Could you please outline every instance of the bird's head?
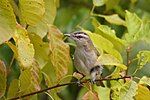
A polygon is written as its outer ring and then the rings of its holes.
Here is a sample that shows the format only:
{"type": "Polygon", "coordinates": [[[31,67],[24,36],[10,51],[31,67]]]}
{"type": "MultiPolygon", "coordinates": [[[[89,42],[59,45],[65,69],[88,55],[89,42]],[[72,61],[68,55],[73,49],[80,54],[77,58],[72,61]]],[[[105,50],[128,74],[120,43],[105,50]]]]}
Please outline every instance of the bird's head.
{"type": "Polygon", "coordinates": [[[90,37],[84,32],[78,31],[79,32],[75,32],[71,33],[69,37],[75,41],[76,43],[76,45],[83,45],[89,41],[90,41],[90,37]]]}

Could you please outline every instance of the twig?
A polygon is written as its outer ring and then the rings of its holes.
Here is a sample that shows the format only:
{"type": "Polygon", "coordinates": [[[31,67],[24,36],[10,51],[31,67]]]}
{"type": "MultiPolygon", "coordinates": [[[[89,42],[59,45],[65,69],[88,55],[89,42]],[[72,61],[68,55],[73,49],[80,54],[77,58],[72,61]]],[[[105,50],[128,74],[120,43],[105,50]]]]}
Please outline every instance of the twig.
{"type": "Polygon", "coordinates": [[[126,49],[127,57],[127,62],[126,66],[127,66],[126,74],[124,75],[127,75],[128,69],[130,68],[128,68],[131,63],[130,57],[131,47],[130,46],[126,49]]]}
{"type": "MultiPolygon", "coordinates": [[[[44,92],[48,90],[49,90],[60,87],[74,84],[78,84],[78,81],[74,81],[76,82],[72,82],[61,84],[56,85],[42,90],[33,92],[31,93],[20,96],[8,99],[9,100],[14,100],[26,97],[36,94],[44,92]]],[[[101,81],[112,80],[116,80],[128,78],[131,78],[131,76],[127,76],[119,78],[114,78],[110,79],[112,78],[107,78],[95,80],[96,81],[101,81]]],[[[81,84],[89,82],[91,82],[91,80],[89,79],[87,80],[85,80],[80,82],[81,84]]]]}

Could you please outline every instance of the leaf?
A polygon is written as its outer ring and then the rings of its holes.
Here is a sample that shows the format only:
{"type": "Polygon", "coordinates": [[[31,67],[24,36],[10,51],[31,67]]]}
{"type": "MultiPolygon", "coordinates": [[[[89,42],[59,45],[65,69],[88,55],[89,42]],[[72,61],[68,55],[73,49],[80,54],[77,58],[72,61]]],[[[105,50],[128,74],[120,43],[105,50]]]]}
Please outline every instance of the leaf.
{"type": "Polygon", "coordinates": [[[133,36],[141,29],[141,25],[142,23],[140,18],[135,14],[131,13],[127,11],[126,12],[126,17],[125,15],[126,24],[128,31],[131,36],[133,36]],[[133,27],[134,27],[134,28],[133,29],[133,27]]]}
{"type": "Polygon", "coordinates": [[[135,100],[132,98],[136,95],[136,91],[138,88],[138,86],[136,82],[132,81],[128,81],[124,84],[123,80],[118,80],[120,81],[111,81],[111,83],[112,87],[111,85],[112,93],[111,98],[114,100],[135,100]]]}
{"type": "MultiPolygon", "coordinates": [[[[56,75],[55,71],[51,62],[48,62],[42,69],[42,74],[43,74],[46,85],[49,87],[56,85],[58,81],[56,75]]],[[[59,98],[57,94],[57,92],[59,92],[61,88],[56,88],[54,89],[53,89],[47,93],[55,99],[58,99],[59,98]]]]}
{"type": "Polygon", "coordinates": [[[42,18],[45,12],[44,3],[44,1],[42,0],[20,0],[19,2],[19,6],[23,21],[24,19],[26,23],[33,26],[39,22],[42,18]]]}
{"type": "Polygon", "coordinates": [[[88,91],[87,94],[86,92],[82,98],[82,100],[99,100],[97,94],[91,91],[88,91]]]}
{"type": "Polygon", "coordinates": [[[130,42],[130,41],[133,42],[131,41],[136,41],[137,40],[136,35],[139,34],[140,30],[141,32],[142,26],[142,21],[141,20],[136,14],[128,12],[127,10],[126,13],[126,17],[125,15],[126,24],[128,32],[125,36],[126,40],[130,42]]]}
{"type": "Polygon", "coordinates": [[[104,16],[105,20],[106,20],[110,23],[118,25],[124,25],[125,27],[125,21],[121,19],[118,15],[119,14],[115,14],[108,16],[104,16]]]}
{"type": "MultiPolygon", "coordinates": [[[[34,51],[33,44],[30,43],[30,39],[29,39],[27,31],[19,26],[18,26],[17,30],[15,34],[14,39],[16,43],[18,57],[17,55],[18,62],[19,61],[23,68],[26,68],[31,66],[34,60],[34,51]]],[[[13,51],[15,51],[14,49],[13,51]]]]}
{"type": "MultiPolygon", "coordinates": [[[[65,80],[65,76],[70,75],[72,75],[72,69],[73,71],[72,67],[71,58],[70,60],[69,46],[64,42],[63,41],[63,34],[54,26],[50,26],[49,33],[48,32],[49,48],[50,52],[49,57],[49,62],[42,68],[42,72],[44,76],[45,81],[47,86],[50,87],[55,85],[59,83],[62,84],[60,83],[65,83],[70,81],[72,79],[70,78],[66,78],[65,80]]],[[[48,92],[54,99],[58,100],[60,99],[57,94],[57,92],[61,92],[59,91],[63,88],[61,87],[59,88],[57,88],[52,90],[48,92]]]]}
{"type": "Polygon", "coordinates": [[[149,33],[150,27],[150,22],[148,21],[143,21],[135,14],[131,13],[127,11],[126,12],[126,23],[128,31],[127,35],[126,33],[125,36],[126,40],[130,43],[143,39],[147,40],[148,41],[149,41],[150,35],[150,31],[149,33]],[[133,27],[134,25],[134,29],[133,27]]]}
{"type": "Polygon", "coordinates": [[[34,56],[37,62],[38,62],[38,66],[39,65],[41,69],[46,65],[46,62],[47,64],[49,59],[47,58],[49,58],[48,54],[49,56],[49,46],[47,42],[43,42],[40,36],[37,35],[33,33],[30,33],[29,36],[32,44],[33,44],[35,52],[35,55],[34,56]]]}
{"type": "Polygon", "coordinates": [[[121,25],[125,26],[125,21],[118,16],[118,14],[114,14],[112,15],[106,15],[108,16],[104,15],[99,15],[99,17],[101,17],[105,18],[105,20],[112,24],[121,25]]]}
{"type": "Polygon", "coordinates": [[[142,50],[144,51],[139,51],[138,55],[137,53],[138,63],[138,67],[139,65],[138,69],[140,69],[146,64],[149,62],[150,62],[150,51],[146,50],[142,50]]]}
{"type": "Polygon", "coordinates": [[[7,1],[9,0],[0,0],[0,44],[1,44],[6,41],[7,41],[12,37],[14,32],[15,32],[16,25],[16,21],[15,16],[13,12],[13,10],[9,2],[7,1]]]}
{"type": "Polygon", "coordinates": [[[114,46],[114,48],[120,52],[122,52],[125,48],[125,46],[126,42],[122,40],[115,35],[115,31],[113,30],[109,27],[105,25],[98,25],[100,26],[96,28],[96,33],[99,34],[110,41],[111,41],[111,42],[114,46]]]}
{"type": "Polygon", "coordinates": [[[150,86],[150,78],[149,77],[143,76],[140,80],[139,84],[145,84],[150,86]]]}
{"type": "Polygon", "coordinates": [[[120,97],[120,91],[124,83],[123,80],[117,80],[119,81],[115,80],[111,80],[113,81],[110,81],[111,87],[111,95],[110,95],[112,99],[113,100],[121,100],[120,97]]]}
{"type": "Polygon", "coordinates": [[[94,89],[98,95],[99,100],[110,100],[110,89],[106,87],[95,86],[94,89]]]}
{"type": "Polygon", "coordinates": [[[127,69],[128,68],[117,59],[113,56],[109,54],[104,54],[102,55],[98,58],[98,61],[103,65],[114,65],[123,69],[127,69]]]}
{"type": "Polygon", "coordinates": [[[8,98],[16,97],[19,90],[19,80],[17,79],[13,79],[15,80],[11,80],[13,81],[11,82],[8,90],[7,97],[8,98]]]}
{"type": "Polygon", "coordinates": [[[21,74],[19,78],[20,84],[19,91],[20,89],[20,95],[21,95],[33,92],[38,91],[41,89],[40,84],[40,79],[39,75],[40,77],[40,72],[37,64],[36,63],[35,61],[34,63],[30,69],[27,69],[21,72],[21,74]]]}
{"type": "Polygon", "coordinates": [[[89,32],[91,31],[83,30],[84,31],[89,35],[92,41],[96,47],[97,48],[101,50],[101,49],[110,54],[117,58],[121,63],[123,61],[120,53],[116,50],[115,50],[113,45],[110,41],[98,34],[93,33],[89,32]]]}
{"type": "Polygon", "coordinates": [[[6,85],[7,77],[6,79],[7,76],[6,67],[2,61],[0,59],[0,98],[4,96],[5,94],[6,89],[6,85]]]}
{"type": "Polygon", "coordinates": [[[105,4],[106,0],[93,0],[94,7],[95,6],[103,6],[105,4]]]}
{"type": "Polygon", "coordinates": [[[150,30],[149,32],[150,28],[150,21],[149,20],[147,21],[143,21],[143,25],[142,23],[143,26],[141,31],[138,36],[138,38],[143,38],[148,41],[149,41],[150,37],[150,30]]]}
{"type": "Polygon", "coordinates": [[[63,36],[61,32],[55,27],[54,26],[50,26],[49,32],[48,35],[49,43],[49,47],[51,52],[50,56],[51,62],[55,71],[57,79],[58,80],[60,79],[68,73],[68,65],[70,64],[70,60],[69,47],[65,42],[64,44],[62,37],[63,39],[63,36]]]}
{"type": "Polygon", "coordinates": [[[144,86],[140,85],[138,85],[137,95],[135,97],[136,100],[149,100],[150,94],[150,92],[148,88],[144,86]]]}
{"type": "Polygon", "coordinates": [[[39,22],[34,26],[29,26],[27,30],[30,32],[33,32],[40,36],[42,38],[47,34],[48,30],[48,25],[53,24],[56,14],[56,7],[55,0],[44,0],[45,6],[45,12],[43,17],[41,21],[39,22]]]}
{"type": "MultiPolygon", "coordinates": [[[[139,40],[135,42],[131,45],[130,58],[128,59],[136,59],[137,57],[137,53],[138,55],[139,51],[146,51],[144,50],[149,51],[150,51],[150,42],[145,40],[139,40]]],[[[137,77],[150,76],[149,69],[150,71],[150,63],[146,63],[146,65],[136,72],[135,76],[137,77]]],[[[128,75],[132,75],[139,66],[138,65],[138,58],[137,60],[133,60],[129,66],[128,69],[128,75]]]]}
{"type": "Polygon", "coordinates": [[[121,100],[135,100],[133,98],[136,94],[136,89],[137,91],[138,87],[137,83],[133,81],[130,81],[126,83],[124,87],[121,88],[120,94],[121,100]]]}
{"type": "Polygon", "coordinates": [[[120,0],[107,0],[106,4],[105,2],[106,6],[106,11],[110,10],[114,8],[119,4],[120,0]]]}

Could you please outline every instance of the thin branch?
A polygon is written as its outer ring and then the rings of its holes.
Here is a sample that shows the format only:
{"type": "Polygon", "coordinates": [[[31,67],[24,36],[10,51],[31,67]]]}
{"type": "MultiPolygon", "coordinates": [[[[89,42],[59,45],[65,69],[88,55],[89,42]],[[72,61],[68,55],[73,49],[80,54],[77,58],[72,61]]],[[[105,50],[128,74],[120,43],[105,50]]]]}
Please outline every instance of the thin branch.
{"type": "MultiPolygon", "coordinates": [[[[77,81],[73,82],[72,82],[61,84],[56,85],[42,90],[33,92],[31,93],[20,96],[8,99],[9,100],[14,100],[26,97],[36,94],[40,93],[45,92],[48,90],[49,90],[60,87],[74,84],[79,84],[79,82],[77,81]]],[[[103,81],[112,80],[116,80],[128,78],[131,78],[131,76],[127,76],[119,78],[114,78],[110,79],[112,78],[107,78],[95,80],[96,81],[103,81]]],[[[81,81],[80,84],[87,83],[87,82],[91,82],[91,80],[89,79],[87,80],[81,81]]]]}
{"type": "MultiPolygon", "coordinates": [[[[130,46],[126,49],[127,57],[127,62],[126,66],[129,67],[129,66],[131,63],[130,57],[131,47],[130,46]]],[[[128,70],[129,68],[127,68],[125,76],[126,75],[127,75],[128,70]]]]}

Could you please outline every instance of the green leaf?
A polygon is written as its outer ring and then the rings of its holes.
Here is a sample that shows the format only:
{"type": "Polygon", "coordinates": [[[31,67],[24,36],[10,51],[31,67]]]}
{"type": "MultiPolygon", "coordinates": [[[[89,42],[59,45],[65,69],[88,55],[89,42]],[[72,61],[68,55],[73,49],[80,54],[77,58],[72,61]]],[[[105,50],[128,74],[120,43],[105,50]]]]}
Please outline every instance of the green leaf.
{"type": "Polygon", "coordinates": [[[55,0],[44,0],[45,6],[45,12],[43,17],[41,21],[39,22],[34,26],[29,26],[27,30],[30,32],[33,32],[40,36],[42,38],[47,34],[48,30],[48,26],[49,24],[53,24],[56,14],[56,7],[55,0]]]}
{"type": "Polygon", "coordinates": [[[137,91],[138,87],[137,83],[133,81],[130,81],[126,83],[124,87],[121,88],[120,93],[121,100],[134,100],[134,98],[133,98],[136,94],[136,89],[137,91]]]}
{"type": "Polygon", "coordinates": [[[110,100],[110,89],[106,87],[96,86],[95,85],[94,89],[97,93],[98,94],[98,98],[101,100],[110,100]]]}
{"type": "Polygon", "coordinates": [[[115,35],[115,31],[113,30],[109,27],[105,25],[100,25],[95,29],[97,30],[95,30],[97,34],[99,34],[110,41],[111,41],[111,42],[114,46],[114,48],[120,52],[122,52],[125,48],[125,41],[122,40],[115,35]]]}
{"type": "Polygon", "coordinates": [[[70,65],[70,59],[69,46],[65,43],[63,41],[63,35],[56,27],[52,26],[51,25],[49,31],[48,35],[49,43],[49,47],[51,52],[50,56],[51,62],[54,68],[55,72],[56,74],[57,72],[56,76],[58,80],[60,79],[68,73],[68,65],[70,65]]]}
{"type": "MultiPolygon", "coordinates": [[[[45,81],[46,85],[49,87],[56,85],[58,81],[56,75],[55,71],[51,62],[49,62],[43,67],[42,71],[45,81]]],[[[57,88],[53,89],[49,92],[47,93],[55,99],[59,99],[58,95],[56,93],[59,91],[61,91],[59,90],[63,88],[57,88]]]]}
{"type": "Polygon", "coordinates": [[[150,35],[150,30],[149,32],[150,28],[150,22],[148,21],[143,21],[135,14],[131,13],[127,11],[126,12],[126,26],[127,24],[128,33],[126,34],[125,35],[126,40],[130,43],[131,42],[133,42],[139,40],[144,39],[149,41],[150,35]],[[133,27],[134,25],[134,29],[133,27]]]}
{"type": "Polygon", "coordinates": [[[119,14],[112,14],[114,15],[104,16],[105,20],[106,20],[110,23],[118,25],[124,25],[125,27],[125,21],[121,19],[118,15],[119,14]]]}
{"type": "Polygon", "coordinates": [[[150,86],[150,78],[149,77],[143,76],[140,80],[139,84],[145,84],[150,86]]]}
{"type": "Polygon", "coordinates": [[[115,80],[111,80],[113,81],[110,81],[111,87],[111,96],[112,100],[121,100],[120,97],[120,91],[124,83],[123,80],[117,80],[119,81],[115,80]]]}
{"type": "Polygon", "coordinates": [[[136,100],[149,100],[150,94],[150,92],[148,88],[144,86],[140,85],[138,85],[137,95],[135,97],[136,100]]]}
{"type": "Polygon", "coordinates": [[[109,54],[102,54],[98,59],[99,62],[103,65],[113,65],[123,69],[127,69],[128,68],[117,59],[113,56],[109,54]]]}
{"type": "Polygon", "coordinates": [[[144,51],[139,51],[138,55],[137,53],[138,63],[138,69],[140,69],[146,64],[149,62],[150,62],[150,51],[146,50],[142,50],[144,51]]]}
{"type": "Polygon", "coordinates": [[[146,38],[149,42],[150,36],[150,30],[149,32],[150,28],[150,21],[149,20],[147,21],[143,21],[143,28],[141,32],[140,31],[140,35],[139,38],[140,36],[146,38]]]}
{"type": "Polygon", "coordinates": [[[103,6],[107,0],[93,0],[94,7],[95,6],[103,6]]]}
{"type": "MultiPolygon", "coordinates": [[[[133,75],[133,72],[134,74],[136,70],[138,70],[135,75],[136,76],[142,78],[140,77],[146,76],[150,76],[149,69],[150,71],[150,63],[148,62],[140,69],[139,70],[137,69],[141,67],[138,65],[138,61],[142,58],[138,59],[137,60],[137,56],[140,51],[150,51],[150,42],[145,40],[139,40],[137,41],[131,45],[130,57],[128,58],[132,60],[131,63],[128,68],[128,75],[133,75]]],[[[145,58],[147,56],[144,56],[144,60],[145,58]]],[[[144,62],[145,64],[145,61],[141,61],[144,62]]]]}
{"type": "Polygon", "coordinates": [[[138,86],[136,82],[132,81],[127,81],[124,85],[123,79],[122,82],[120,81],[121,82],[117,81],[111,81],[111,85],[113,85],[111,87],[113,95],[112,93],[112,99],[115,100],[135,100],[132,98],[136,95],[136,91],[138,88],[138,86]]]}
{"type": "Polygon", "coordinates": [[[98,14],[99,17],[105,18],[105,20],[112,24],[121,25],[125,26],[125,21],[118,16],[118,14],[109,15],[105,16],[107,15],[102,15],[98,14]]]}
{"type": "Polygon", "coordinates": [[[42,0],[20,0],[19,2],[19,6],[21,13],[23,21],[24,19],[26,23],[33,26],[39,22],[42,18],[45,12],[44,3],[44,1],[42,0]]]}
{"type": "Polygon", "coordinates": [[[114,8],[119,4],[120,0],[107,0],[106,4],[105,2],[106,6],[106,11],[110,10],[114,8]]]}
{"type": "Polygon", "coordinates": [[[127,41],[132,41],[136,40],[136,35],[139,34],[139,33],[142,28],[142,21],[141,20],[136,14],[128,12],[127,10],[126,13],[126,17],[125,15],[126,24],[128,32],[129,33],[125,35],[127,36],[125,36],[127,41]]]}
{"type": "Polygon", "coordinates": [[[6,75],[7,77],[6,67],[2,61],[0,59],[0,98],[4,96],[5,95],[6,87],[6,82],[7,80],[6,75]]]}
{"type": "Polygon", "coordinates": [[[48,61],[49,55],[48,57],[49,53],[49,46],[47,42],[43,42],[40,36],[37,35],[33,33],[30,33],[29,36],[32,44],[33,44],[35,52],[35,55],[34,56],[36,60],[37,61],[39,66],[40,66],[41,69],[45,66],[48,61]]]}
{"type": "Polygon", "coordinates": [[[117,50],[115,50],[113,45],[110,41],[98,34],[93,33],[89,32],[91,31],[83,30],[84,31],[88,34],[96,47],[97,48],[99,49],[97,50],[101,50],[101,49],[110,54],[117,58],[120,62],[123,62],[121,55],[117,50]]]}
{"type": "Polygon", "coordinates": [[[16,33],[15,34],[14,39],[16,43],[18,57],[17,55],[18,62],[19,61],[23,68],[26,68],[31,66],[34,60],[34,51],[33,44],[30,43],[30,39],[29,39],[27,31],[19,26],[17,29],[16,33]]]}
{"type": "Polygon", "coordinates": [[[7,97],[8,98],[16,97],[19,90],[19,80],[17,79],[13,79],[15,80],[11,80],[13,81],[11,82],[8,90],[7,97]]]}
{"type": "Polygon", "coordinates": [[[16,25],[16,21],[15,16],[13,12],[13,10],[9,2],[7,1],[9,0],[0,0],[0,44],[1,44],[6,41],[7,41],[12,37],[14,32],[15,32],[16,25]]]}

